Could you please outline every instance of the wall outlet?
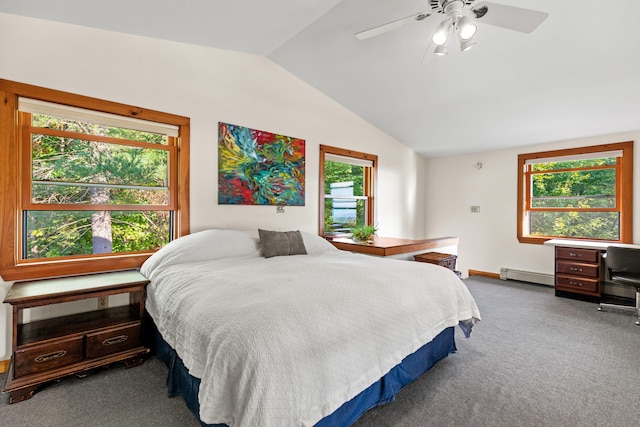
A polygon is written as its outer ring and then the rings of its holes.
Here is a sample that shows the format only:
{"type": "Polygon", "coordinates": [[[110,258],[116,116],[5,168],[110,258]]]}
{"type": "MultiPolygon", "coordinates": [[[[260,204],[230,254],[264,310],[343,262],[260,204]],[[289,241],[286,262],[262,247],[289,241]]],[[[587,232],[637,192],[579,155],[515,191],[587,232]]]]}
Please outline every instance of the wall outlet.
{"type": "Polygon", "coordinates": [[[480,211],[480,206],[471,206],[471,212],[474,213],[479,213],[480,211]]]}
{"type": "Polygon", "coordinates": [[[98,309],[104,309],[108,308],[108,296],[103,296],[105,297],[98,297],[98,309]]]}

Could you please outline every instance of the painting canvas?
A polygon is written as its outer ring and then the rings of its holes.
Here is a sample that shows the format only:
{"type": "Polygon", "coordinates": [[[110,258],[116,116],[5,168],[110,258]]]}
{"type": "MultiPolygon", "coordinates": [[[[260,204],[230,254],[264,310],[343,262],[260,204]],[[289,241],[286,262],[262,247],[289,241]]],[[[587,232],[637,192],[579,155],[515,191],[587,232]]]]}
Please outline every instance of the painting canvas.
{"type": "Polygon", "coordinates": [[[219,122],[218,156],[218,204],[267,205],[305,206],[305,141],[300,139],[225,123],[219,122]]]}

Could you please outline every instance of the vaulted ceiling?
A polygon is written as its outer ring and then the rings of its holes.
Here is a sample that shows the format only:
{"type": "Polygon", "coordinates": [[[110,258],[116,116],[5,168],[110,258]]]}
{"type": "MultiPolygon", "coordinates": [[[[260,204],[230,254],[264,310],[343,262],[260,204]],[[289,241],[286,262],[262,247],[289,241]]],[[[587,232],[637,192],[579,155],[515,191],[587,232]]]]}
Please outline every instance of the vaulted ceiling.
{"type": "Polygon", "coordinates": [[[430,9],[428,0],[112,0],[101,2],[81,0],[0,0],[0,12],[20,15],[266,56],[300,78],[416,151],[428,157],[489,150],[640,129],[640,24],[640,0],[607,2],[592,0],[497,0],[493,2],[546,12],[550,15],[534,32],[527,34],[479,23],[476,47],[462,54],[452,47],[448,56],[423,58],[431,33],[440,20],[436,15],[422,21],[410,21],[403,27],[366,40],[354,38],[357,32],[430,9]]]}

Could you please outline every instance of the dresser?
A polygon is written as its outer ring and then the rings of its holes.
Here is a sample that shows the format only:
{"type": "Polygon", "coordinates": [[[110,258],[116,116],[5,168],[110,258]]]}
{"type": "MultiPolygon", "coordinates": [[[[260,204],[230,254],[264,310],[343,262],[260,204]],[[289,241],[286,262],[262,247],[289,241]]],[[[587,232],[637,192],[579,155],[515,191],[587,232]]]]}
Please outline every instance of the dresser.
{"type": "Polygon", "coordinates": [[[569,247],[555,246],[555,285],[556,295],[562,296],[562,293],[567,293],[580,295],[591,297],[596,300],[600,298],[602,294],[602,251],[598,249],[592,249],[569,247]]]}
{"type": "Polygon", "coordinates": [[[12,306],[13,318],[12,322],[13,336],[11,361],[3,392],[9,393],[9,402],[13,403],[29,399],[39,385],[69,375],[82,373],[101,366],[121,361],[131,367],[140,364],[150,349],[144,345],[142,333],[143,329],[145,290],[148,280],[136,270],[14,283],[3,301],[12,306]],[[128,304],[112,307],[99,307],[99,301],[95,310],[23,323],[24,311],[31,308],[89,299],[103,300],[108,306],[108,297],[120,294],[128,294],[128,304]]]}
{"type": "Polygon", "coordinates": [[[626,247],[640,249],[640,245],[634,244],[616,243],[601,241],[562,239],[552,239],[545,242],[544,245],[554,247],[555,277],[555,292],[557,296],[574,297],[599,302],[602,298],[619,297],[626,298],[627,296],[616,288],[606,279],[606,250],[608,246],[626,247]]]}

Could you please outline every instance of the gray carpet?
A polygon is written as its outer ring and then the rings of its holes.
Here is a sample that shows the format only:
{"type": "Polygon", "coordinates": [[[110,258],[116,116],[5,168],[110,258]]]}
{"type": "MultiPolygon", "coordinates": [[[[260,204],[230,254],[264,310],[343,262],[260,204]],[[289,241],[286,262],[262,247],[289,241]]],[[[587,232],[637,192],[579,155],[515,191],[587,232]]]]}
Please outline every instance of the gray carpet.
{"type": "MultiPolygon", "coordinates": [[[[637,402],[640,386],[640,327],[635,325],[631,314],[598,312],[595,304],[555,297],[552,288],[481,278],[465,279],[480,308],[484,320],[475,327],[471,339],[465,340],[458,329],[456,333],[458,352],[443,360],[419,380],[403,389],[395,402],[372,409],[356,423],[355,427],[394,426],[639,426],[637,402]]],[[[197,426],[198,422],[186,408],[181,398],[166,398],[166,367],[154,357],[139,367],[127,369],[119,365],[97,371],[83,379],[71,377],[41,388],[31,400],[8,406],[6,396],[0,401],[0,426],[197,426]]]]}

